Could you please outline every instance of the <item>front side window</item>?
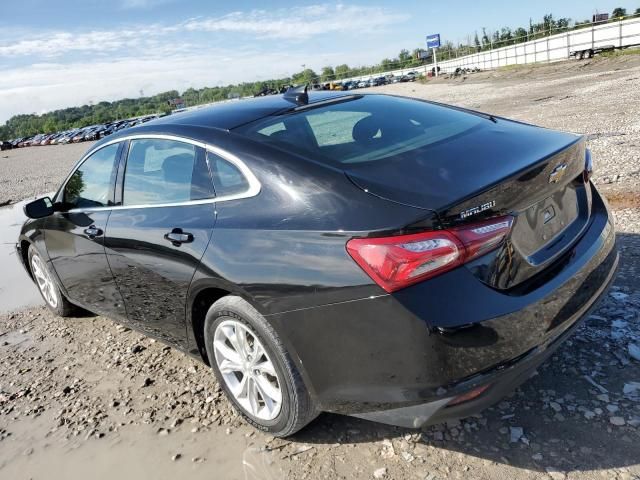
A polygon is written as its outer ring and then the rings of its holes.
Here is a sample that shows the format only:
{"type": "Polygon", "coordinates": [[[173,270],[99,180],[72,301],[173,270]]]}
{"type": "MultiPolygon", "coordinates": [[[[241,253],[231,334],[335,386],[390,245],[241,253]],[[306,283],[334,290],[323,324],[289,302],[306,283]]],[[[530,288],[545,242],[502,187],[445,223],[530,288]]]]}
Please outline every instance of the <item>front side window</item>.
{"type": "Polygon", "coordinates": [[[123,199],[123,205],[127,206],[178,203],[209,198],[213,197],[213,188],[203,152],[197,147],[191,144],[174,140],[156,139],[131,140],[124,178],[123,199]]]}
{"type": "Polygon", "coordinates": [[[111,189],[115,182],[116,162],[119,144],[112,144],[98,150],[85,160],[70,177],[65,186],[63,193],[63,201],[68,208],[86,208],[112,206],[111,189]]]}

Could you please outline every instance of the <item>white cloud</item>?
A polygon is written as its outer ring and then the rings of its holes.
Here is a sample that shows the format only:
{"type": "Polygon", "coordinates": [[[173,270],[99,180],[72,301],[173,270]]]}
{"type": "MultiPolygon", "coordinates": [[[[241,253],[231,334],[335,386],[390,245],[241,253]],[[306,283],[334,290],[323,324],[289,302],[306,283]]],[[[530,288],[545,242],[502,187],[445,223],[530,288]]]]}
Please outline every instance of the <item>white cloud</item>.
{"type": "Polygon", "coordinates": [[[340,34],[357,34],[360,39],[368,32],[376,32],[394,23],[406,19],[406,15],[378,7],[334,5],[318,5],[266,12],[256,10],[242,14],[238,12],[216,18],[198,18],[171,25],[151,24],[122,27],[118,29],[71,32],[46,32],[35,35],[11,35],[14,41],[0,40],[0,59],[2,67],[0,78],[0,123],[17,113],[42,113],[50,110],[89,103],[138,96],[141,89],[148,95],[165,91],[284,77],[300,70],[302,63],[317,70],[328,64],[369,64],[396,53],[402,46],[387,42],[376,48],[364,48],[360,42],[344,42],[340,34]],[[298,42],[325,34],[337,37],[335,52],[331,53],[327,42],[302,44],[298,42]],[[224,37],[212,39],[214,32],[246,33],[246,41],[224,37]],[[257,41],[257,38],[275,39],[276,49],[257,41]]]}
{"type": "MultiPolygon", "coordinates": [[[[47,32],[43,34],[35,34],[21,40],[0,44],[0,57],[10,57],[33,56],[44,58],[50,58],[76,52],[91,52],[101,54],[127,49],[131,49],[148,52],[148,43],[161,39],[164,43],[173,44],[183,33],[201,33],[224,32],[243,33],[248,35],[247,42],[257,38],[265,38],[299,40],[325,34],[356,33],[361,34],[377,30],[408,19],[408,14],[394,12],[380,7],[340,5],[319,5],[270,11],[258,10],[247,12],[236,12],[220,17],[197,18],[173,25],[140,25],[133,27],[110,30],[98,30],[86,32],[47,32]]],[[[169,0],[124,0],[129,5],[148,5],[169,0]]]]}
{"type": "Polygon", "coordinates": [[[121,8],[126,9],[146,9],[151,8],[171,2],[176,0],[120,0],[120,4],[121,8]]]}
{"type": "Polygon", "coordinates": [[[49,35],[27,40],[21,40],[12,44],[0,46],[0,56],[14,57],[21,56],[30,56],[34,55],[45,57],[58,55],[79,50],[95,50],[99,48],[102,50],[116,50],[123,47],[125,39],[115,32],[92,32],[76,35],[66,32],[58,32],[49,35]]]}
{"type": "Polygon", "coordinates": [[[397,13],[381,7],[355,6],[348,6],[339,4],[334,6],[328,5],[318,5],[298,8],[280,9],[273,12],[262,10],[255,10],[248,13],[244,12],[236,12],[217,18],[205,18],[189,20],[177,28],[185,28],[192,31],[224,31],[245,33],[270,38],[295,39],[303,39],[322,34],[330,34],[350,32],[362,32],[383,27],[409,19],[409,15],[402,13],[397,13]]]}

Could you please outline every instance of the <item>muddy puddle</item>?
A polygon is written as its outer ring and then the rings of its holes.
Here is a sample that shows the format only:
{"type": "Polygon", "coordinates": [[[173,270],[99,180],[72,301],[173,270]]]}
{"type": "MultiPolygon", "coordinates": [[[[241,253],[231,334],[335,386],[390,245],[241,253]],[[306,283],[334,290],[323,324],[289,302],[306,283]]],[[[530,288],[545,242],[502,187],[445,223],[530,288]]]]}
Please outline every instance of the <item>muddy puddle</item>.
{"type": "Polygon", "coordinates": [[[18,258],[15,249],[15,244],[21,227],[26,218],[21,207],[28,201],[18,203],[0,208],[0,313],[9,312],[20,308],[37,305],[44,303],[35,285],[27,275],[18,258]]]}
{"type": "Polygon", "coordinates": [[[141,425],[134,428],[124,425],[121,430],[100,438],[89,430],[78,433],[77,437],[66,440],[62,435],[63,429],[50,431],[44,438],[40,433],[45,428],[50,428],[51,421],[46,414],[35,418],[23,418],[11,424],[11,434],[3,440],[0,468],[3,478],[21,478],[109,479],[177,479],[274,480],[283,478],[284,473],[273,453],[258,447],[250,437],[226,434],[223,429],[217,429],[195,436],[186,430],[172,431],[170,435],[159,435],[152,426],[141,425]]]}

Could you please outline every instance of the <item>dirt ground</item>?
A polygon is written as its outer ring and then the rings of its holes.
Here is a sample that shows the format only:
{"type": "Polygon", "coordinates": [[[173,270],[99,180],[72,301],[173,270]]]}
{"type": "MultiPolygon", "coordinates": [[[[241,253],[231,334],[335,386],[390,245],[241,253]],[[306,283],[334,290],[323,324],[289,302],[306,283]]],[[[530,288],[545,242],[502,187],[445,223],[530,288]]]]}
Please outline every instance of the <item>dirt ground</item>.
{"type": "MultiPolygon", "coordinates": [[[[40,305],[0,314],[0,478],[77,478],[328,479],[565,479],[640,479],[640,361],[632,355],[640,345],[640,202],[640,55],[471,74],[462,78],[379,87],[373,90],[427,98],[468,107],[545,126],[589,135],[596,171],[596,183],[605,192],[614,211],[621,253],[620,271],[613,288],[579,330],[522,387],[483,414],[418,431],[398,428],[325,413],[293,438],[278,440],[250,428],[231,410],[208,368],[176,351],[102,317],[57,318],[40,305]]],[[[66,147],[44,147],[5,152],[0,156],[0,200],[16,200],[54,189],[88,144],[66,147]]]]}

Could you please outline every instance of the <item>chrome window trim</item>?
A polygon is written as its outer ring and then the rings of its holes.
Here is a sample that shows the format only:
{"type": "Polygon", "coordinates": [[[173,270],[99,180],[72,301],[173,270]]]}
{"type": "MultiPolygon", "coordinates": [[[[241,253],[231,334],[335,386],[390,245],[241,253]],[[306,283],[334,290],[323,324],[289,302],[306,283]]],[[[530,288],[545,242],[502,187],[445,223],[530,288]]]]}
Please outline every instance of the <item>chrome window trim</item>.
{"type": "Polygon", "coordinates": [[[260,193],[262,187],[260,182],[242,160],[233,154],[219,147],[203,142],[175,135],[163,134],[145,134],[141,133],[115,138],[91,150],[82,157],[65,180],[58,194],[63,192],[67,182],[76,170],[92,155],[99,150],[113,144],[130,140],[139,140],[152,139],[171,140],[191,144],[202,148],[220,157],[236,166],[245,177],[249,185],[248,190],[236,194],[182,202],[154,204],[125,205],[69,209],[67,213],[98,211],[166,207],[207,204],[249,198],[256,196],[260,193]]]}

